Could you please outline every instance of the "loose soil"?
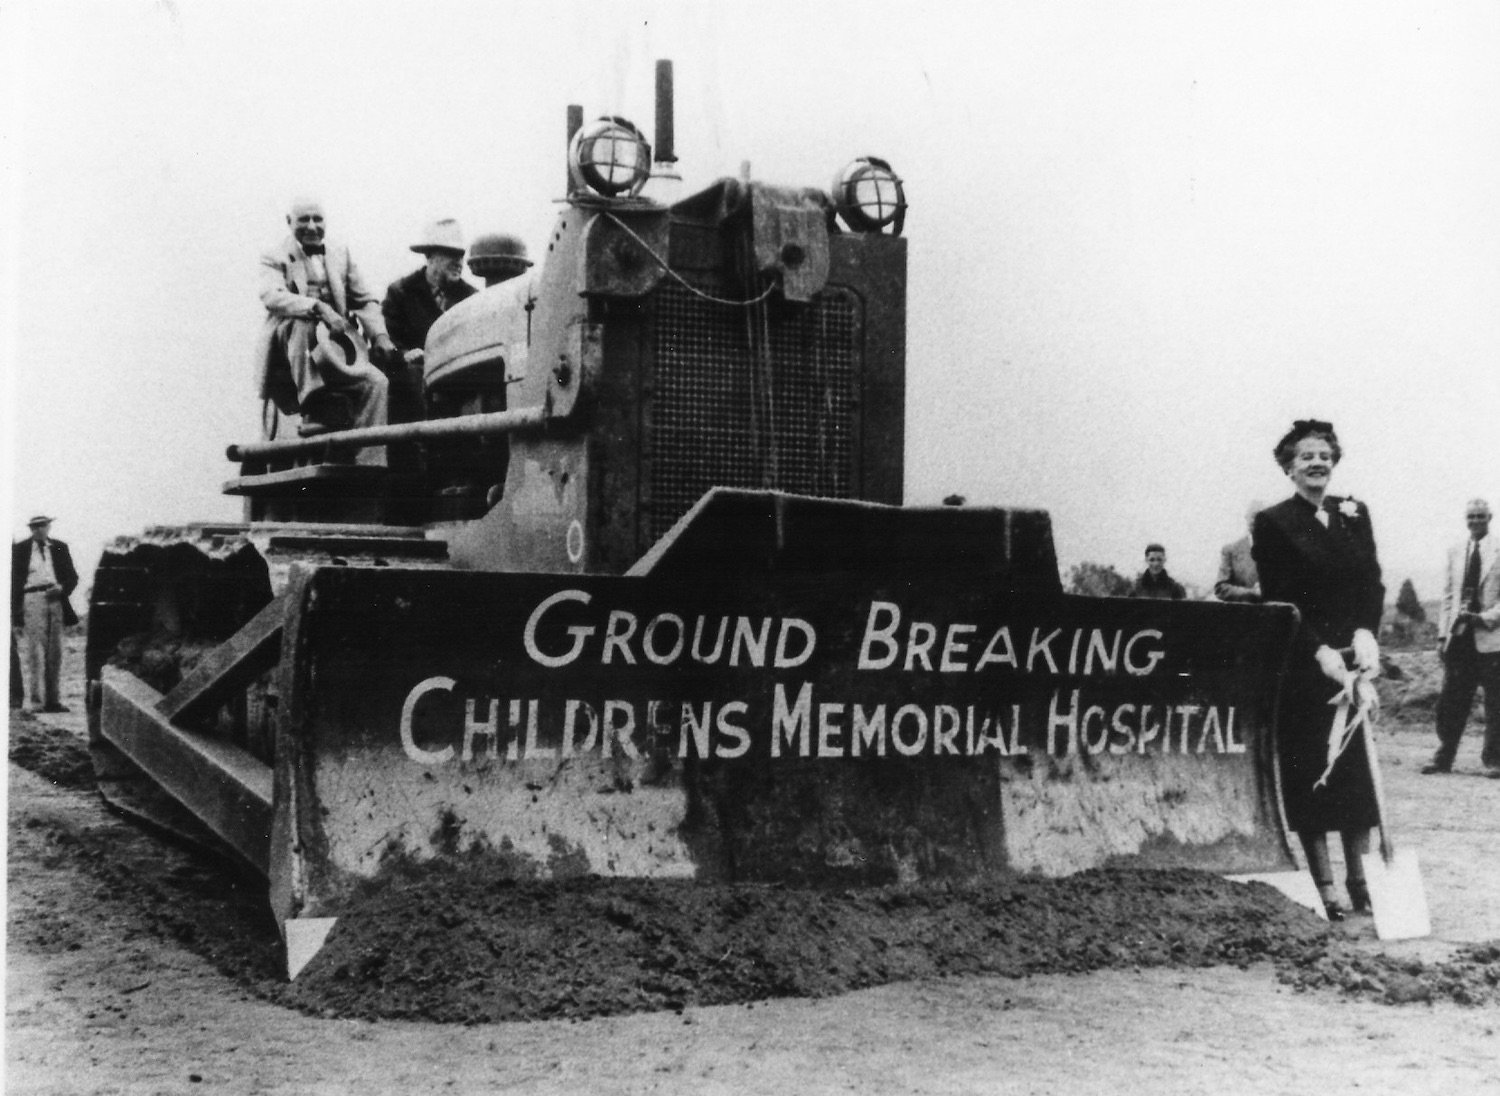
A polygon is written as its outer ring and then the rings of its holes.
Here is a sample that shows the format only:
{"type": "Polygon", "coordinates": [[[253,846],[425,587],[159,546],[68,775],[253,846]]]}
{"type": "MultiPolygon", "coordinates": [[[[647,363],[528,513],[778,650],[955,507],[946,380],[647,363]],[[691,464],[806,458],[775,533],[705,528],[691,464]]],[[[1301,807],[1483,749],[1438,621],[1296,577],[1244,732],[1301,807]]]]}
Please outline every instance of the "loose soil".
{"type": "Polygon", "coordinates": [[[1421,855],[1435,937],[1382,945],[1366,917],[1331,926],[1266,886],[1240,886],[1203,873],[1091,871],[1067,879],[986,886],[833,890],[583,880],[564,884],[516,884],[475,871],[428,870],[345,912],[327,945],[294,985],[283,982],[275,930],[261,909],[260,884],[116,819],[93,794],[82,738],[78,651],[71,649],[67,716],[12,716],[10,740],[6,1082],[9,1092],[181,1092],[209,1083],[229,1092],[597,1091],[1150,1092],[1250,1091],[1500,1092],[1500,868],[1495,861],[1500,784],[1479,776],[1476,735],[1451,778],[1416,775],[1431,748],[1430,726],[1408,718],[1436,687],[1436,663],[1424,652],[1397,652],[1380,742],[1397,831],[1421,855]]]}

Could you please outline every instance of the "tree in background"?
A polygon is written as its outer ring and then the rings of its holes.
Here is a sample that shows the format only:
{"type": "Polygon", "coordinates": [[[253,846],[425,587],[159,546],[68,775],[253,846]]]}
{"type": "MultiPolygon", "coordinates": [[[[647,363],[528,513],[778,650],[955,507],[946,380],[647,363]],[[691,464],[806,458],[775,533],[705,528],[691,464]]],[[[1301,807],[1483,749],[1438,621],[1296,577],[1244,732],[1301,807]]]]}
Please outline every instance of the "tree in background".
{"type": "Polygon", "coordinates": [[[1401,586],[1396,602],[1396,611],[1415,624],[1425,623],[1426,619],[1425,611],[1418,597],[1411,579],[1407,578],[1401,586]]]}
{"type": "Polygon", "coordinates": [[[1131,579],[1118,573],[1113,566],[1088,562],[1084,562],[1070,568],[1068,592],[1076,595],[1093,596],[1128,596],[1133,586],[1131,579]]]}
{"type": "Polygon", "coordinates": [[[1425,647],[1436,641],[1436,625],[1428,622],[1427,614],[1409,577],[1400,588],[1393,611],[1388,614],[1384,629],[1393,647],[1425,647]]]}

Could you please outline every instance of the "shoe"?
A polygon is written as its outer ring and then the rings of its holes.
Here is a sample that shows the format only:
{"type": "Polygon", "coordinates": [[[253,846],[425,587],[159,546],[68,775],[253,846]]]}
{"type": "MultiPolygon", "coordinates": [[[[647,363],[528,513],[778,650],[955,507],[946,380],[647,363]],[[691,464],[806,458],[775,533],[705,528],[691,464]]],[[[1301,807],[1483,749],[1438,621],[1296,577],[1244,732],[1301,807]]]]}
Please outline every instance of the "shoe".
{"type": "Polygon", "coordinates": [[[1451,773],[1451,764],[1446,764],[1438,762],[1432,762],[1422,767],[1420,771],[1422,775],[1447,774],[1451,773]]]}
{"type": "Polygon", "coordinates": [[[1344,921],[1346,916],[1343,908],[1337,900],[1325,900],[1324,905],[1325,911],[1328,921],[1333,922],[1340,922],[1344,921]]]}
{"type": "Polygon", "coordinates": [[[1368,914],[1372,912],[1372,905],[1370,893],[1367,884],[1363,882],[1348,882],[1347,887],[1352,912],[1359,914],[1368,914]]]}
{"type": "Polygon", "coordinates": [[[59,703],[44,705],[40,710],[45,713],[67,713],[71,711],[69,707],[59,703]]]}

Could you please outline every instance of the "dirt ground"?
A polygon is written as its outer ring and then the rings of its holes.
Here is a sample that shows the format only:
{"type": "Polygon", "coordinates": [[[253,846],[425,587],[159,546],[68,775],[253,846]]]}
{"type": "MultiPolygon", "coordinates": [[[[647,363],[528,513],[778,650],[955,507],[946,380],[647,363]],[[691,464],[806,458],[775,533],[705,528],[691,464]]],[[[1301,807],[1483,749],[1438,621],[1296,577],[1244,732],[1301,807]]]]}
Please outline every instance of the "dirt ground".
{"type": "Polygon", "coordinates": [[[1500,783],[1482,778],[1476,735],[1464,744],[1454,776],[1417,775],[1431,751],[1430,709],[1437,671],[1430,654],[1398,652],[1379,744],[1397,840],[1419,853],[1435,934],[1426,940],[1381,944],[1368,917],[1331,927],[1265,888],[1244,888],[1193,872],[1143,877],[1095,872],[1055,883],[915,895],[901,891],[814,893],[775,888],[529,888],[470,878],[434,881],[356,917],[292,987],[278,979],[273,929],[256,913],[253,884],[138,831],[103,809],[79,760],[83,709],[76,643],[69,651],[67,715],[12,721],[8,816],[5,1091],[16,1093],[384,1093],[441,1092],[739,1093],[1500,1092],[1500,783]]]}

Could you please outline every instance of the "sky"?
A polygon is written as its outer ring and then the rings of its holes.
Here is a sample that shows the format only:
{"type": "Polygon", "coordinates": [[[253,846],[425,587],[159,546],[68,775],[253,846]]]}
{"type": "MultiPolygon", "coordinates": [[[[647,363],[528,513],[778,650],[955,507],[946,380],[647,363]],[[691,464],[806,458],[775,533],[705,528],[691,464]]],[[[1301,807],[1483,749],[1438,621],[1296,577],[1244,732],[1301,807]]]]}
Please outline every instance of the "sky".
{"type": "Polygon", "coordinates": [[[1488,0],[1429,3],[1125,2],[1021,3],[512,3],[23,0],[1,6],[0,328],[7,467],[0,469],[14,539],[34,512],[50,513],[87,574],[106,540],[159,523],[238,518],[241,503],[218,492],[235,472],[223,448],[259,434],[250,349],[264,313],[256,297],[257,255],[284,235],[288,201],[312,192],[377,287],[417,267],[408,246],[428,219],[456,216],[469,234],[512,230],[540,253],[563,193],[566,104],[652,126],[653,61],[675,61],[678,165],[688,193],[742,167],[766,182],[823,186],[855,155],[883,156],[905,179],[909,203],[906,501],[929,505],[956,491],[974,503],[1047,508],[1063,568],[1086,559],[1137,572],[1146,542],[1163,541],[1175,576],[1208,587],[1222,544],[1242,534],[1246,503],[1290,494],[1270,448],[1295,417],[1332,419],[1346,450],[1332,488],[1369,504],[1391,594],[1406,576],[1434,598],[1444,545],[1462,535],[1465,500],[1500,495],[1500,5],[1488,0]]]}

